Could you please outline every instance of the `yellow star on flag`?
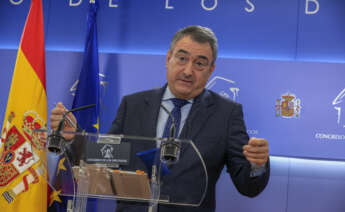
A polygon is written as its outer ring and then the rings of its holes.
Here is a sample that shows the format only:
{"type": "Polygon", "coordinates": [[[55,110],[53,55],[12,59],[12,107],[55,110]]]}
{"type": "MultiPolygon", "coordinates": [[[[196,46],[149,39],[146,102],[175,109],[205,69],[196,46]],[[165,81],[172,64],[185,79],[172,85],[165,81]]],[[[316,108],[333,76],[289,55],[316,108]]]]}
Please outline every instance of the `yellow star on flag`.
{"type": "Polygon", "coordinates": [[[49,205],[50,206],[56,201],[60,203],[63,201],[59,198],[59,196],[61,192],[61,190],[58,191],[54,190],[51,192],[50,198],[49,205]]]}
{"type": "Polygon", "coordinates": [[[92,126],[96,128],[98,133],[99,131],[99,117],[97,120],[97,123],[93,125],[92,126]]]}
{"type": "Polygon", "coordinates": [[[58,168],[56,176],[57,175],[58,177],[60,170],[62,170],[66,171],[67,170],[65,166],[64,165],[65,157],[64,157],[62,158],[61,158],[58,164],[58,168]]]}

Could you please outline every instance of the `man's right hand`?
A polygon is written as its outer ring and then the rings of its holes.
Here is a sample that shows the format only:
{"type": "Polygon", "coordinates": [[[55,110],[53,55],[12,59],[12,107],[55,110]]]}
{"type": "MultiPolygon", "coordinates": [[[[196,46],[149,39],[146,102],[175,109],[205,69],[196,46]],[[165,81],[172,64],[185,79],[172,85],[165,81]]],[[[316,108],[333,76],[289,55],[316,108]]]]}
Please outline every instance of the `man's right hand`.
{"type": "MultiPolygon", "coordinates": [[[[50,117],[50,127],[52,130],[56,130],[57,129],[59,124],[62,119],[64,114],[69,111],[65,108],[65,107],[60,101],[56,106],[56,107],[52,109],[50,117]]],[[[71,113],[68,113],[67,116],[74,124],[74,126],[66,120],[65,120],[62,131],[69,131],[74,132],[78,129],[76,129],[77,123],[75,116],[71,113]]],[[[73,136],[75,135],[71,134],[64,133],[63,136],[66,140],[71,140],[75,137],[73,136]]]]}

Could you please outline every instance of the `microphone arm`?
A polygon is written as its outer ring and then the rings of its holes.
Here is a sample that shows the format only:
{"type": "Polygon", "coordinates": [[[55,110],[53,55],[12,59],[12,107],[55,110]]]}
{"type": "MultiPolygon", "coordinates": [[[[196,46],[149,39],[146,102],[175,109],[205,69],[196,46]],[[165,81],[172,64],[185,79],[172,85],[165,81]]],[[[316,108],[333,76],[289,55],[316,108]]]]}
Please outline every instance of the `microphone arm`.
{"type": "Polygon", "coordinates": [[[175,138],[176,127],[175,124],[175,120],[171,113],[169,111],[165,106],[161,104],[162,109],[168,114],[172,121],[172,124],[170,128],[170,132],[166,142],[163,142],[161,145],[161,151],[160,160],[165,163],[168,164],[174,164],[178,162],[180,153],[181,146],[180,142],[176,141],[175,138]]]}
{"type": "Polygon", "coordinates": [[[49,152],[52,152],[56,154],[60,154],[64,152],[65,149],[64,146],[66,142],[66,140],[61,134],[61,132],[63,128],[65,120],[68,120],[73,126],[73,122],[66,116],[71,112],[73,112],[82,110],[90,108],[95,106],[97,104],[89,104],[91,105],[87,105],[75,108],[68,111],[64,113],[62,119],[61,119],[57,128],[52,134],[48,136],[48,143],[47,147],[49,152]]]}

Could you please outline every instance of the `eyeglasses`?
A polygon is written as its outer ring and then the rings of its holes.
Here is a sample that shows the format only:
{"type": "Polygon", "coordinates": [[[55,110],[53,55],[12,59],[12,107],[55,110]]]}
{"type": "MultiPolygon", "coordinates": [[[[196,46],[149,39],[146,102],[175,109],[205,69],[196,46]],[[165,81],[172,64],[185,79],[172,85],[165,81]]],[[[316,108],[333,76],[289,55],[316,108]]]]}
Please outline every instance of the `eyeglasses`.
{"type": "Polygon", "coordinates": [[[207,58],[202,56],[199,56],[194,59],[189,54],[181,52],[177,52],[174,56],[174,59],[177,64],[182,66],[186,65],[191,61],[192,61],[192,65],[194,69],[198,71],[202,71],[206,69],[209,65],[209,62],[207,58]]]}

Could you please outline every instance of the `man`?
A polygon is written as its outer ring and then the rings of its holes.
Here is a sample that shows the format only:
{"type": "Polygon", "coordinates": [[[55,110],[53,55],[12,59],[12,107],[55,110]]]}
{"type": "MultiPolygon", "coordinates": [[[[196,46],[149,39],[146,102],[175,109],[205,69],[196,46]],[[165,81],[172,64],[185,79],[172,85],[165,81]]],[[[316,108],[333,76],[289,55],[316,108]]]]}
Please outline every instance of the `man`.
{"type": "MultiPolygon", "coordinates": [[[[191,139],[199,150],[205,162],[209,178],[207,192],[204,200],[199,208],[177,206],[159,205],[159,212],[172,211],[215,211],[215,186],[225,164],[235,186],[241,194],[251,197],[258,195],[267,185],[269,177],[269,153],[268,142],[264,139],[248,137],[243,119],[242,106],[211,91],[205,89],[205,85],[215,68],[215,61],[217,57],[217,40],[213,32],[208,28],[197,26],[189,26],[177,32],[173,38],[166,57],[167,83],[163,88],[132,94],[123,98],[118,111],[117,116],[108,133],[154,137],[163,137],[166,133],[165,127],[169,115],[162,109],[161,104],[173,113],[179,109],[179,122],[175,123],[177,136],[182,139],[191,139]]],[[[181,155],[179,166],[174,165],[172,175],[166,177],[165,184],[162,188],[161,193],[168,191],[174,192],[181,187],[186,191],[178,194],[182,200],[189,198],[189,192],[197,189],[196,185],[200,174],[193,165],[195,161],[189,157],[188,152],[181,155]]],[[[60,102],[52,111],[51,118],[51,128],[55,130],[65,109],[60,102]]],[[[129,205],[119,205],[118,211],[138,211],[141,205],[134,209],[129,205]]],[[[71,115],[71,119],[75,122],[75,118],[71,115]]]]}

